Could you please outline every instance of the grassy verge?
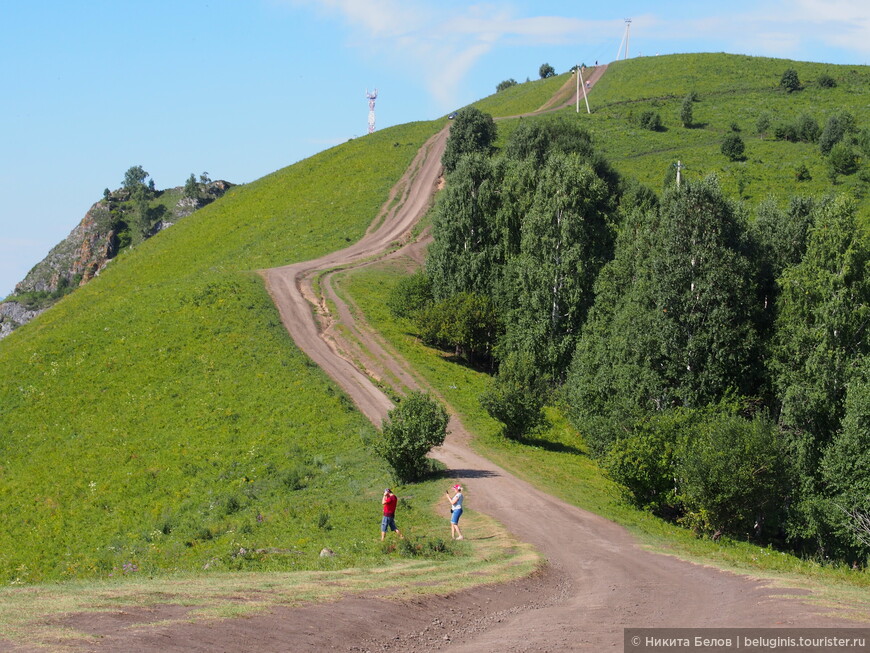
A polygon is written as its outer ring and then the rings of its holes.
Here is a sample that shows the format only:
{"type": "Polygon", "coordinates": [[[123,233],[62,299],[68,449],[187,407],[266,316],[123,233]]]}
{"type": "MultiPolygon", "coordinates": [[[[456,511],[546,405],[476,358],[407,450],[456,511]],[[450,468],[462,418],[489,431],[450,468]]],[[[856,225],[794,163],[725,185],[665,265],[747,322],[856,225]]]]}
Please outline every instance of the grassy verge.
{"type": "Polygon", "coordinates": [[[402,500],[396,517],[407,538],[403,541],[390,537],[382,548],[390,558],[374,566],[288,573],[276,572],[180,574],[151,578],[135,575],[97,581],[75,581],[61,584],[0,588],[0,641],[33,646],[59,641],[71,645],[93,642],[93,636],[63,625],[72,616],[87,613],[112,613],[159,606],[182,606],[184,610],[169,612],[156,610],[154,619],[164,626],[177,622],[249,616],[280,606],[299,606],[307,603],[337,601],[347,594],[365,592],[386,598],[406,598],[416,595],[452,593],[475,585],[504,582],[522,577],[536,570],[542,561],[530,546],[516,541],[496,521],[477,513],[467,513],[467,531],[475,535],[461,542],[443,542],[427,525],[437,521],[445,538],[450,530],[445,517],[437,517],[432,505],[444,503],[438,495],[443,483],[414,487],[416,498],[402,500]],[[424,527],[406,517],[414,509],[424,514],[424,527]],[[430,552],[445,547],[443,553],[430,552]]]}
{"type": "Polygon", "coordinates": [[[499,425],[484,412],[477,399],[487,384],[487,376],[452,361],[449,355],[425,346],[414,336],[406,322],[396,320],[388,312],[386,301],[392,288],[405,272],[398,263],[387,263],[347,273],[341,280],[347,294],[354,299],[371,325],[437,390],[461,417],[465,426],[475,435],[474,448],[514,474],[580,508],[599,514],[628,528],[646,548],[696,562],[770,579],[785,586],[810,589],[818,600],[846,615],[856,615],[865,620],[870,619],[870,574],[840,566],[826,566],[777,551],[723,538],[718,542],[697,538],[691,533],[631,507],[621,499],[619,488],[605,476],[588,454],[582,435],[576,432],[556,410],[549,411],[550,428],[534,439],[521,442],[507,440],[499,435],[499,425]]]}

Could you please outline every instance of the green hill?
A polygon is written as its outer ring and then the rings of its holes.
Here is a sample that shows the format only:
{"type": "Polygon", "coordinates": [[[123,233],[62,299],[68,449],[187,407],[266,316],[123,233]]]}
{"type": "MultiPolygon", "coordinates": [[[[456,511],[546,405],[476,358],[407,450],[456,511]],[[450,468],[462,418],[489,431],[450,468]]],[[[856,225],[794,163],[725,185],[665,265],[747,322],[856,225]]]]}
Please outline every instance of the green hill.
{"type": "Polygon", "coordinates": [[[348,565],[382,555],[370,534],[378,525],[360,519],[388,478],[384,466],[364,449],[362,438],[375,430],[292,344],[255,270],[315,257],[359,239],[420,146],[443,123],[416,123],[381,131],[332,149],[231,192],[222,199],[116,259],[103,274],[0,343],[0,482],[3,488],[0,512],[6,525],[0,537],[0,578],[6,583],[116,574],[126,565],[149,571],[211,567],[348,565]],[[304,552],[249,561],[230,555],[239,550],[273,548],[304,552]],[[343,563],[320,561],[316,555],[324,545],[344,553],[343,563]]]}
{"type": "Polygon", "coordinates": [[[839,175],[833,184],[828,171],[828,159],[820,153],[818,143],[778,141],[774,135],[776,126],[795,122],[803,114],[815,119],[821,130],[831,114],[845,110],[854,117],[857,128],[870,131],[870,107],[866,100],[870,87],[870,68],[720,54],[693,54],[642,58],[612,63],[589,97],[593,113],[576,116],[594,134],[596,146],[619,171],[659,192],[666,177],[672,177],[674,163],[682,162],[686,179],[699,179],[715,172],[727,193],[755,204],[772,194],[784,202],[792,195],[817,195],[832,191],[851,194],[861,202],[861,214],[868,213],[866,197],[870,175],[867,152],[859,152],[860,164],[852,175],[839,175]],[[736,128],[745,144],[745,161],[731,161],[719,151],[723,138],[736,128]],[[788,93],[780,87],[780,79],[787,69],[796,69],[804,90],[788,93]],[[646,111],[659,113],[663,126],[661,132],[640,128],[638,118],[646,111]],[[694,92],[693,123],[688,129],[681,124],[680,113],[683,100],[694,92]],[[766,114],[770,119],[770,127],[762,138],[757,129],[759,117],[766,114]],[[821,87],[818,80],[826,75],[835,80],[835,87],[821,87]],[[803,164],[811,177],[799,182],[795,175],[803,164]]]}
{"type": "MultiPolygon", "coordinates": [[[[345,143],[245,186],[235,187],[225,197],[121,256],[97,278],[0,343],[0,516],[0,583],[26,583],[142,571],[327,568],[372,563],[385,555],[372,536],[376,522],[359,518],[370,513],[389,474],[362,442],[376,432],[325,376],[294,348],[255,270],[313,258],[359,239],[422,143],[445,121],[405,124],[345,143]],[[281,550],[273,556],[238,555],[241,550],[281,550]],[[316,556],[325,545],[343,554],[335,559],[316,556]]],[[[588,116],[563,109],[555,119],[585,120],[602,150],[620,171],[659,189],[669,167],[679,158],[696,177],[718,170],[727,188],[752,199],[831,190],[817,145],[760,139],[753,131],[761,107],[781,118],[811,111],[821,124],[835,107],[850,110],[859,126],[870,126],[866,97],[869,69],[714,55],[685,55],[613,63],[590,97],[596,112],[588,116]],[[731,163],[719,151],[719,142],[735,121],[747,144],[747,161],[731,163]],[[789,95],[778,89],[779,77],[788,66],[796,68],[807,89],[789,95]],[[661,113],[666,130],[652,133],[635,126],[635,116],[650,108],[661,113]],[[698,92],[693,129],[677,123],[681,99],[690,91],[698,92]],[[838,80],[835,88],[818,88],[811,83],[824,71],[838,80]],[[796,185],[794,169],[804,162],[813,180],[796,185]]],[[[498,116],[535,110],[566,82],[566,75],[511,88],[480,102],[498,116]]],[[[863,198],[864,183],[857,174],[839,178],[837,188],[863,198]]],[[[416,510],[412,519],[427,533],[426,510],[416,510]]],[[[504,136],[516,121],[498,123],[504,136]]]]}

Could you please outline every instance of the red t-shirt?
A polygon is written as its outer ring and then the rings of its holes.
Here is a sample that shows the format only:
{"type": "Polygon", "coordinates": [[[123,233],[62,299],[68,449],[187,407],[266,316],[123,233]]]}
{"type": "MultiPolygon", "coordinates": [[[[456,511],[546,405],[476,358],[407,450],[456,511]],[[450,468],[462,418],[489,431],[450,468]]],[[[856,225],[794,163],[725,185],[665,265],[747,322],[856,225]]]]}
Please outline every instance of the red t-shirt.
{"type": "Polygon", "coordinates": [[[383,505],[383,513],[385,516],[392,517],[394,516],[396,510],[397,500],[397,495],[391,494],[386,500],[383,505]]]}

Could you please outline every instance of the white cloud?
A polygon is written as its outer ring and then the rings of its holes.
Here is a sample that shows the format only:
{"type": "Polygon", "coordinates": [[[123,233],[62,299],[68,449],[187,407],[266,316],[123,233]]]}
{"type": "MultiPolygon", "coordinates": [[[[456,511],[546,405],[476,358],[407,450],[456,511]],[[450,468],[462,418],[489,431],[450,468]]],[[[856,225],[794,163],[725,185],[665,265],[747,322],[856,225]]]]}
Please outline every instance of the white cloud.
{"type": "Polygon", "coordinates": [[[460,11],[449,7],[424,7],[420,2],[387,0],[287,0],[292,6],[313,8],[329,16],[338,16],[346,23],[359,30],[360,45],[388,52],[419,71],[430,94],[443,109],[451,108],[456,101],[458,88],[465,76],[482,57],[501,44],[523,45],[562,44],[595,37],[603,33],[619,33],[623,20],[598,22],[555,16],[517,17],[510,9],[500,5],[478,3],[469,5],[460,11]]]}
{"type": "MultiPolygon", "coordinates": [[[[416,0],[283,0],[295,6],[312,8],[332,17],[338,17],[358,31],[359,47],[376,48],[420,72],[431,95],[444,109],[452,107],[461,81],[481,58],[501,45],[520,46],[558,45],[581,42],[599,43],[623,32],[624,19],[592,20],[552,15],[522,17],[508,5],[476,3],[457,9],[455,5],[428,5],[416,0]]],[[[866,0],[775,0],[771,2],[762,1],[749,5],[740,4],[723,8],[713,5],[706,16],[687,18],[651,14],[635,15],[632,20],[632,54],[638,51],[637,43],[645,43],[647,48],[665,52],[723,50],[750,54],[796,58],[815,56],[821,46],[841,48],[863,56],[870,53],[870,13],[866,9],[866,0]]]]}

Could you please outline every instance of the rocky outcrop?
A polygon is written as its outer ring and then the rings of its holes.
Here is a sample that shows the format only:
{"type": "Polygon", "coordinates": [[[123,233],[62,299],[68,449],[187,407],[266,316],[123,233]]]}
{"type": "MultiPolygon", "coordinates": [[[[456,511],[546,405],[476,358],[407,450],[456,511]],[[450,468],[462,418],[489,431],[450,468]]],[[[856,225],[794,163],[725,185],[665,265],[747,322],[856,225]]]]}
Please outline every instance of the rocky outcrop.
{"type": "MultiPolygon", "coordinates": [[[[39,293],[46,295],[40,306],[42,310],[70,289],[83,285],[96,276],[118,253],[125,243],[118,230],[126,227],[123,205],[130,199],[129,192],[122,189],[109,194],[92,206],[81,221],[64,240],[54,247],[44,259],[31,269],[24,279],[15,286],[14,294],[2,305],[8,313],[0,311],[0,338],[4,337],[14,329],[38,315],[41,310],[28,310],[15,300],[17,295],[39,293]]],[[[224,180],[199,184],[199,196],[194,198],[186,198],[181,187],[163,191],[158,195],[179,198],[168,211],[160,204],[161,214],[145,236],[152,236],[222,196],[234,185],[224,180]]]]}
{"type": "Polygon", "coordinates": [[[14,329],[23,324],[30,321],[42,312],[42,310],[31,310],[20,304],[14,301],[0,303],[0,339],[10,334],[14,329]]]}

